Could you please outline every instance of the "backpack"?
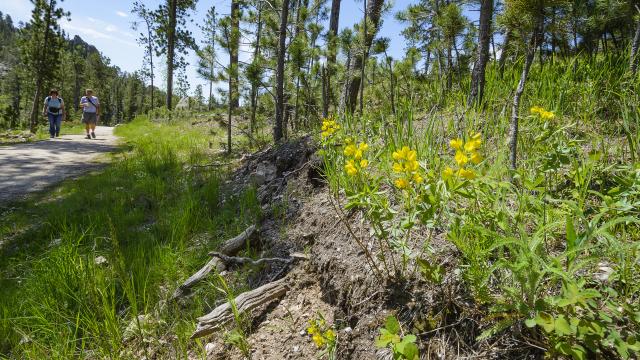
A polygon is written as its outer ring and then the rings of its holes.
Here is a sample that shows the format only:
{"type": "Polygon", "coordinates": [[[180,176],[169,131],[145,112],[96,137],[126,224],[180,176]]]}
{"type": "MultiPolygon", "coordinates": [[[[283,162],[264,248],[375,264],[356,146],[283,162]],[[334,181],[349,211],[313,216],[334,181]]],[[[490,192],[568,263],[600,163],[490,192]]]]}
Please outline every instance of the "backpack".
{"type": "MultiPolygon", "coordinates": [[[[49,106],[49,101],[50,103],[51,97],[49,96],[47,96],[46,100],[48,108],[48,111],[53,114],[58,114],[61,108],[59,107],[55,107],[49,106]]],[[[60,102],[61,105],[63,103],[63,99],[61,97],[57,97],[60,102]]]]}

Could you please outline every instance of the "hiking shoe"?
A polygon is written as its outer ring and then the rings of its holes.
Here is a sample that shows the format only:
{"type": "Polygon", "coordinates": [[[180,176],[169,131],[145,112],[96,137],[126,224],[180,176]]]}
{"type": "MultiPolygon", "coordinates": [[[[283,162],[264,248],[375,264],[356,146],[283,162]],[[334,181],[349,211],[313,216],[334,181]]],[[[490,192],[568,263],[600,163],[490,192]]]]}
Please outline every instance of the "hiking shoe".
{"type": "Polygon", "coordinates": [[[96,137],[96,136],[94,132],[91,132],[91,136],[94,140],[96,137]]]}
{"type": "Polygon", "coordinates": [[[91,139],[91,137],[88,133],[85,138],[87,139],[91,139]]]}

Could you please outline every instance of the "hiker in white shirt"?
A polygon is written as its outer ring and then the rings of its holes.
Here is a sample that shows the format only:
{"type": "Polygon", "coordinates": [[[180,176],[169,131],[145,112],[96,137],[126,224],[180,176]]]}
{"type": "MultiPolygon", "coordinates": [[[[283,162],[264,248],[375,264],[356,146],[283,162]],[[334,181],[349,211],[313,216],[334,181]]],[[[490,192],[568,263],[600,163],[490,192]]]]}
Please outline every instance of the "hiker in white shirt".
{"type": "Polygon", "coordinates": [[[95,96],[93,96],[93,92],[91,88],[86,90],[86,95],[81,98],[80,103],[80,107],[83,111],[82,116],[82,121],[85,125],[86,133],[86,139],[96,139],[95,131],[96,125],[100,115],[100,106],[99,99],[95,96]]]}

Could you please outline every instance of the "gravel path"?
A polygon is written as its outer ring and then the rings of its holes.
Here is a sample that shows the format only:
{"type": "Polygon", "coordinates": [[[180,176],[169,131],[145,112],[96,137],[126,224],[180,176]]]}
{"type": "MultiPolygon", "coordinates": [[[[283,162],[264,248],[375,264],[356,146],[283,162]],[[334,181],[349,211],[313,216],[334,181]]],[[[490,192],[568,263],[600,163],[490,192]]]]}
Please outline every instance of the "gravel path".
{"type": "Polygon", "coordinates": [[[97,138],[91,140],[85,139],[83,135],[68,135],[55,139],[30,143],[5,146],[0,146],[0,204],[10,200],[15,200],[31,192],[39,191],[64,179],[78,175],[101,166],[100,155],[117,150],[117,137],[113,135],[113,127],[97,126],[96,131],[97,138]]]}

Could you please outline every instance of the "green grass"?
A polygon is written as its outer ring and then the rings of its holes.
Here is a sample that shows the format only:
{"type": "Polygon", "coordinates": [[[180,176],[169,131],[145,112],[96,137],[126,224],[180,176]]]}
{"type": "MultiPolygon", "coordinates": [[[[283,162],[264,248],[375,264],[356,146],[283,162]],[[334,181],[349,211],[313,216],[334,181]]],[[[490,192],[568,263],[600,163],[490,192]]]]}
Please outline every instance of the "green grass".
{"type": "MultiPolygon", "coordinates": [[[[467,295],[474,305],[469,311],[482,313],[477,341],[494,341],[494,336],[506,330],[532,340],[551,357],[596,358],[634,358],[640,351],[640,302],[640,167],[638,145],[640,138],[640,100],[635,92],[640,82],[629,76],[625,56],[615,55],[590,59],[571,58],[544,65],[534,64],[521,108],[517,172],[509,170],[507,138],[513,94],[522,65],[508,66],[502,79],[492,64],[488,70],[485,102],[481,109],[467,108],[468,74],[448,90],[434,78],[422,82],[407,78],[398,80],[421,90],[401,97],[398,114],[392,115],[385,96],[371,96],[381,102],[381,106],[370,106],[363,116],[345,116],[337,120],[341,129],[323,143],[328,183],[345,210],[358,209],[369,222],[377,244],[369,256],[377,260],[377,276],[399,280],[418,276],[438,286],[445,275],[460,273],[467,295]],[[474,180],[444,177],[445,167],[459,168],[449,141],[458,137],[466,141],[475,133],[480,131],[482,163],[465,165],[477,174],[474,180]],[[402,162],[393,154],[405,145],[415,150],[420,167],[416,172],[424,178],[424,183],[410,182],[409,187],[401,189],[394,180],[407,177],[405,171],[394,171],[393,164],[402,162]],[[445,269],[433,243],[434,232],[457,248],[458,263],[454,269],[445,269]],[[364,156],[370,163],[355,174],[346,173],[354,157],[352,150],[345,151],[348,138],[370,145],[364,156]],[[534,104],[555,112],[555,119],[545,121],[529,111],[534,104]],[[604,281],[601,276],[604,268],[608,272],[604,281]]],[[[369,94],[383,93],[382,89],[369,85],[369,94]]],[[[437,324],[436,328],[450,327],[455,319],[437,324]]]]}
{"type": "Polygon", "coordinates": [[[47,195],[41,194],[1,209],[0,237],[3,241],[0,252],[0,354],[12,358],[54,358],[65,359],[79,357],[120,358],[139,357],[143,350],[157,349],[165,357],[186,357],[186,350],[197,345],[187,340],[195,325],[194,319],[220,295],[206,290],[182,307],[166,301],[177,285],[206,262],[206,253],[223,240],[236,234],[257,218],[259,210],[254,191],[249,190],[220,206],[221,182],[226,174],[210,170],[189,171],[187,166],[211,161],[203,150],[210,139],[206,135],[182,123],[160,125],[139,117],[131,123],[117,128],[116,134],[126,139],[128,151],[115,155],[112,164],[103,171],[63,183],[47,195]],[[149,314],[155,320],[146,325],[148,334],[137,334],[128,341],[122,341],[127,326],[137,315],[149,314]],[[94,261],[100,255],[108,260],[108,265],[99,265],[94,261]],[[168,346],[160,346],[159,339],[171,339],[168,346]],[[195,244],[193,236],[208,233],[195,244]],[[142,346],[141,337],[151,342],[142,346]]]}

